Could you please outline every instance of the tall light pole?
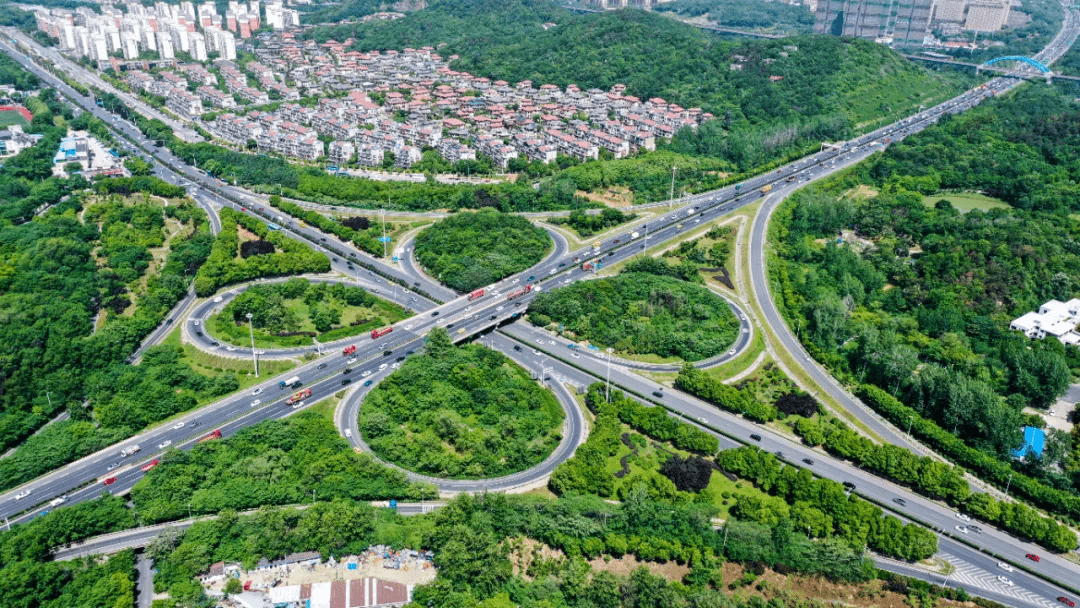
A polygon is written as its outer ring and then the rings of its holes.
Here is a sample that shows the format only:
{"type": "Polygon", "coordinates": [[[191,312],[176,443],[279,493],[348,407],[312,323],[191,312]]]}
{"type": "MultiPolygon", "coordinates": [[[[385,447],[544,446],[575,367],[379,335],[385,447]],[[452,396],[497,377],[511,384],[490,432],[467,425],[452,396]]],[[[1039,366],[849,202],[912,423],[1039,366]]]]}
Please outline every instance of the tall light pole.
{"type": "Polygon", "coordinates": [[[257,357],[254,343],[253,332],[253,321],[252,323],[253,314],[249,312],[244,316],[247,318],[249,325],[249,336],[250,334],[253,363],[255,371],[255,378],[259,377],[257,357]]]}
{"type": "Polygon", "coordinates": [[[669,211],[671,208],[673,203],[674,195],[674,184],[677,166],[673,165],[672,172],[672,177],[671,186],[669,194],[669,211]]]}
{"type": "Polygon", "coordinates": [[[385,231],[385,209],[381,209],[382,225],[382,241],[384,245],[384,260],[387,254],[386,249],[387,243],[385,231]]]}
{"type": "Polygon", "coordinates": [[[1005,491],[1005,493],[1008,497],[1009,489],[1011,482],[1012,474],[1009,474],[1008,480],[1007,481],[1007,485],[1005,491]]]}
{"type": "Polygon", "coordinates": [[[609,347],[606,350],[608,355],[607,358],[606,390],[606,400],[610,402],[610,378],[611,360],[613,349],[609,347]]]}

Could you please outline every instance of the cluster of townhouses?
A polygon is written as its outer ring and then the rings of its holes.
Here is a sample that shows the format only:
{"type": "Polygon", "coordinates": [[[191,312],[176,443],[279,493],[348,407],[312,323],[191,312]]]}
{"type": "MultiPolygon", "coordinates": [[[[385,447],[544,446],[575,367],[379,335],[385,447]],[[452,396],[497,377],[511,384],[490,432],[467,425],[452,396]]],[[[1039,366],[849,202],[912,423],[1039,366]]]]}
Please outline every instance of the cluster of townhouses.
{"type": "Polygon", "coordinates": [[[406,167],[420,159],[421,148],[432,147],[450,161],[474,159],[479,152],[504,169],[514,157],[549,163],[560,153],[583,161],[599,158],[602,150],[619,159],[638,151],[655,149],[656,139],[669,139],[682,128],[695,128],[714,117],[698,108],[687,109],[658,98],[644,100],[625,94],[625,85],[616,85],[607,91],[570,85],[563,89],[551,84],[536,86],[529,80],[512,85],[454,70],[431,48],[364,53],[346,50],[350,42],[317,44],[313,41],[298,42],[287,32],[259,48],[259,60],[245,66],[261,82],[275,82],[280,74],[297,85],[286,99],[297,99],[300,94],[323,97],[314,108],[286,102],[273,112],[252,111],[244,115],[225,113],[207,125],[213,134],[238,144],[254,139],[262,152],[276,152],[310,161],[325,156],[340,164],[355,157],[363,167],[381,164],[387,151],[393,153],[397,166],[406,167]],[[319,136],[332,141],[325,148],[319,136]]]}
{"type": "MultiPolygon", "coordinates": [[[[197,6],[188,0],[173,5],[157,1],[152,7],[130,1],[118,4],[101,6],[101,15],[83,6],[74,10],[41,8],[35,13],[38,28],[59,40],[62,49],[76,56],[103,62],[120,55],[126,60],[146,59],[149,54],[156,54],[158,59],[168,61],[175,60],[177,51],[189,54],[193,60],[205,62],[213,55],[229,60],[236,59],[236,37],[249,38],[264,25],[263,8],[258,0],[245,3],[231,0],[224,15],[218,13],[214,2],[208,1],[197,6]]],[[[297,10],[285,8],[279,1],[265,5],[265,25],[279,30],[300,25],[297,10]]]]}

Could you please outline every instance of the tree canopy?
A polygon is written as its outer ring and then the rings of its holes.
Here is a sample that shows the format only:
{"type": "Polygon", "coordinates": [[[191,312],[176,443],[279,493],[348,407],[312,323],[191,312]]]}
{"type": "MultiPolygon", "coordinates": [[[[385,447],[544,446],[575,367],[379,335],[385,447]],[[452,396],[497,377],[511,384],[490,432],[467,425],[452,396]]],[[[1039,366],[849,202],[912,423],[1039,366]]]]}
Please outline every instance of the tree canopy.
{"type": "Polygon", "coordinates": [[[539,294],[530,304],[529,319],[542,327],[557,323],[576,339],[590,342],[601,348],[611,347],[620,352],[632,354],[651,354],[694,361],[718,355],[730,347],[738,333],[739,324],[726,301],[705,288],[670,277],[632,271],[607,278],[579,282],[539,294]]]}
{"type": "Polygon", "coordinates": [[[414,251],[418,261],[431,276],[452,288],[461,291],[469,291],[498,281],[505,277],[522,271],[538,263],[552,247],[551,240],[545,231],[532,225],[530,221],[522,217],[502,214],[493,210],[484,210],[474,213],[457,213],[422,231],[416,238],[414,251]]]}
{"type": "MultiPolygon", "coordinates": [[[[564,413],[555,397],[532,381],[526,371],[507,359],[505,355],[478,345],[439,348],[435,345],[425,354],[410,357],[399,369],[380,382],[365,399],[360,411],[359,425],[364,440],[380,458],[416,472],[445,478],[478,478],[502,476],[527,469],[543,461],[559,443],[564,413]]],[[[437,328],[433,333],[446,334],[437,328]]]]}

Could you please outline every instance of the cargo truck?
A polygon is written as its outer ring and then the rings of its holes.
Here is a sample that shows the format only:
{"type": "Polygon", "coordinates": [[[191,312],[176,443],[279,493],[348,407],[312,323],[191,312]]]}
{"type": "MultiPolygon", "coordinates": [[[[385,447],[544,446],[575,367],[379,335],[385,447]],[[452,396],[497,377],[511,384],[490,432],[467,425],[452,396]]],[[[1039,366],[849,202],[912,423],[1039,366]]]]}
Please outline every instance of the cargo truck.
{"type": "Polygon", "coordinates": [[[507,295],[506,299],[511,300],[527,294],[531,292],[534,286],[531,285],[527,285],[522,288],[507,295]]]}
{"type": "Polygon", "coordinates": [[[201,443],[214,440],[220,439],[222,436],[221,430],[219,429],[197,440],[197,443],[201,443]]]}
{"type": "Polygon", "coordinates": [[[141,469],[143,472],[147,472],[159,465],[159,459],[155,459],[142,466],[141,469]]]}
{"type": "Polygon", "coordinates": [[[371,335],[371,339],[377,339],[393,331],[393,327],[392,326],[381,329],[372,330],[371,335]]]}
{"type": "Polygon", "coordinates": [[[286,404],[291,405],[295,403],[305,399],[311,396],[312,392],[310,388],[299,391],[288,398],[287,397],[286,404]]]}
{"type": "Polygon", "coordinates": [[[351,355],[355,353],[357,349],[357,345],[351,345],[344,348],[342,352],[343,356],[347,356],[351,355]]]}
{"type": "Polygon", "coordinates": [[[771,184],[767,184],[760,189],[761,193],[764,194],[769,192],[773,189],[771,184]]]}
{"type": "Polygon", "coordinates": [[[474,300],[481,297],[485,295],[485,289],[481,288],[476,290],[469,294],[468,299],[470,301],[474,300]]]}
{"type": "Polygon", "coordinates": [[[294,376],[279,382],[279,388],[283,389],[289,386],[292,386],[300,383],[300,379],[298,376],[294,376]]]}
{"type": "Polygon", "coordinates": [[[140,445],[135,445],[121,451],[121,457],[125,457],[130,456],[140,451],[140,445]]]}

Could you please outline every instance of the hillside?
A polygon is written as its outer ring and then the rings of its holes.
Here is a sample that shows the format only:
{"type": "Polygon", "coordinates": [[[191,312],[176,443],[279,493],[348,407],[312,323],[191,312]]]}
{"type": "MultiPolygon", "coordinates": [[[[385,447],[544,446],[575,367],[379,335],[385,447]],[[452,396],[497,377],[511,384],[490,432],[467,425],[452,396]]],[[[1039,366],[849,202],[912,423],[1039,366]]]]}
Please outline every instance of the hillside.
{"type": "Polygon", "coordinates": [[[880,103],[869,109],[859,100],[870,99],[895,105],[901,98],[915,102],[919,92],[932,93],[950,86],[944,77],[910,64],[885,47],[868,41],[806,36],[775,40],[728,40],[657,14],[634,10],[578,15],[539,0],[518,0],[501,4],[486,0],[436,0],[428,8],[396,21],[317,28],[309,35],[318,40],[355,38],[355,47],[362,50],[443,44],[442,56],[461,55],[452,68],[513,82],[530,79],[537,83],[605,88],[623,82],[631,93],[643,98],[659,96],[687,107],[700,106],[720,117],[730,109],[733,123],[743,118],[752,125],[839,113],[858,123],[881,111],[880,103]],[[891,101],[889,92],[901,89],[906,93],[891,101]],[[558,24],[544,30],[542,23],[558,24]]]}

